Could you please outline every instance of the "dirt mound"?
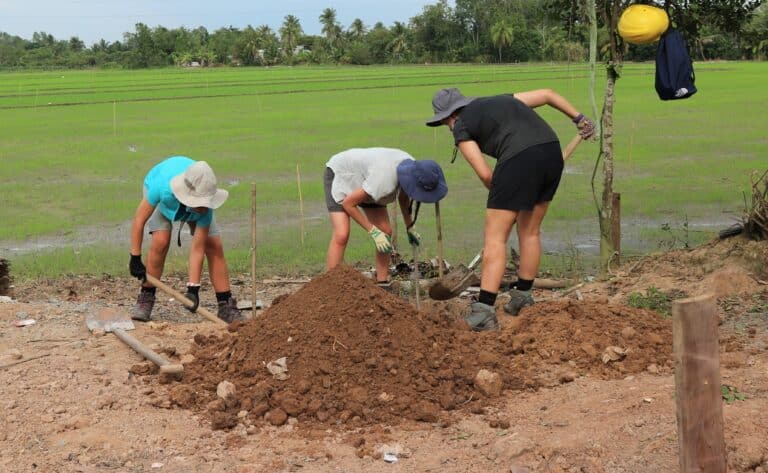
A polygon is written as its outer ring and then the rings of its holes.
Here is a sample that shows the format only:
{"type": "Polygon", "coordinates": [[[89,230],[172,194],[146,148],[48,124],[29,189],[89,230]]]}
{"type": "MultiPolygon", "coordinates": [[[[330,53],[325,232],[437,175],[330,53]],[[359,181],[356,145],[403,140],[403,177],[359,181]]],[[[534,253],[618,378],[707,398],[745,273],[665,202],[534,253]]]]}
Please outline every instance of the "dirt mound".
{"type": "Polygon", "coordinates": [[[460,409],[480,409],[502,389],[532,389],[571,381],[580,375],[615,378],[646,369],[651,363],[663,368],[670,365],[671,331],[669,322],[648,311],[608,305],[604,301],[560,302],[541,303],[524,310],[518,319],[501,315],[502,332],[477,334],[469,331],[437,303],[420,312],[407,302],[384,291],[349,266],[341,266],[317,278],[273,306],[258,319],[241,325],[235,333],[218,336],[196,336],[192,353],[196,360],[186,366],[184,380],[169,389],[172,404],[205,412],[216,428],[234,427],[246,415],[255,423],[263,420],[279,426],[290,417],[326,424],[341,422],[356,425],[399,422],[402,418],[433,422],[448,418],[445,411],[460,409]],[[288,379],[281,380],[267,370],[267,363],[286,356],[288,379]],[[484,382],[475,379],[480,370],[487,370],[484,382]],[[226,380],[234,386],[219,385],[226,380]]]}

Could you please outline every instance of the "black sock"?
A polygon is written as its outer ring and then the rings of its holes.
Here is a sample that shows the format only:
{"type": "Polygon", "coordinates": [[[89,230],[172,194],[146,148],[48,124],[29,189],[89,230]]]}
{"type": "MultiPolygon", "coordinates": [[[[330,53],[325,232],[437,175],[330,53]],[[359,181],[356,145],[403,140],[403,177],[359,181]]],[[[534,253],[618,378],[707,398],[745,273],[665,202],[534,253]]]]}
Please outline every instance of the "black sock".
{"type": "Polygon", "coordinates": [[[142,286],[141,288],[141,292],[145,292],[153,294],[157,293],[156,292],[156,287],[146,287],[142,286]]]}
{"type": "Polygon", "coordinates": [[[222,292],[216,292],[216,298],[217,302],[225,302],[229,300],[232,296],[231,291],[226,291],[222,292]]]}
{"type": "Polygon", "coordinates": [[[497,293],[486,291],[481,289],[479,295],[478,301],[485,304],[492,306],[494,305],[497,297],[497,293]]]}
{"type": "Polygon", "coordinates": [[[521,291],[530,291],[533,285],[533,280],[528,280],[520,278],[519,278],[517,282],[516,283],[515,282],[513,287],[521,291]]]}

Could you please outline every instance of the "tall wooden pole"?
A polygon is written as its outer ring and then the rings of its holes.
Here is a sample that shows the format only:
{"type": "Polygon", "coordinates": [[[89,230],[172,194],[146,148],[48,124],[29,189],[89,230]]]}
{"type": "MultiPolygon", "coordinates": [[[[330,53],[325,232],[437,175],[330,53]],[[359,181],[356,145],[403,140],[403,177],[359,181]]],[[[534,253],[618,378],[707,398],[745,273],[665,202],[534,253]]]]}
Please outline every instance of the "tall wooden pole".
{"type": "Polygon", "coordinates": [[[612,224],[611,234],[614,251],[616,256],[615,261],[616,265],[620,265],[621,255],[621,197],[620,193],[616,193],[614,192],[612,196],[612,201],[611,226],[612,224]]]}
{"type": "Polygon", "coordinates": [[[718,320],[714,296],[709,294],[692,298],[675,301],[673,305],[673,351],[675,363],[675,376],[680,469],[681,473],[726,473],[726,456],[724,436],[720,369],[719,365],[718,320]]]}
{"type": "Polygon", "coordinates": [[[252,316],[255,317],[257,308],[256,287],[256,232],[257,228],[256,223],[256,183],[253,181],[251,188],[251,246],[250,250],[251,254],[251,267],[252,289],[252,316]]]}
{"type": "Polygon", "coordinates": [[[301,181],[299,165],[297,162],[296,169],[297,183],[299,199],[300,209],[300,238],[302,249],[304,248],[304,216],[303,199],[301,185],[301,181]]]}
{"type": "Polygon", "coordinates": [[[442,229],[441,222],[440,205],[438,201],[435,204],[435,212],[437,232],[438,258],[438,277],[442,279],[444,270],[443,253],[442,229]]]}

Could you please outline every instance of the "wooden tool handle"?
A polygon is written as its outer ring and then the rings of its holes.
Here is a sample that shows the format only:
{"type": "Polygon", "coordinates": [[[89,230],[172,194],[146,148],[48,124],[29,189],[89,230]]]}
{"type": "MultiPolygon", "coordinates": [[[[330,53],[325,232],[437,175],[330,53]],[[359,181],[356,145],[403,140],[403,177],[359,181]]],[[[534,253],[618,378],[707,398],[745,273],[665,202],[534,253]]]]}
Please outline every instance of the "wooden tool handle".
{"type": "Polygon", "coordinates": [[[440,206],[439,202],[435,202],[435,211],[437,231],[438,259],[438,277],[442,279],[444,270],[443,249],[442,230],[440,210],[440,206]]]}
{"type": "MultiPolygon", "coordinates": [[[[146,277],[148,282],[165,293],[180,301],[184,306],[188,308],[193,306],[193,302],[181,293],[167,285],[153,276],[147,274],[146,277]]],[[[203,307],[198,307],[197,312],[207,319],[223,327],[229,326],[228,324],[203,307]]]]}
{"type": "Polygon", "coordinates": [[[118,338],[146,359],[151,361],[159,367],[161,372],[166,373],[183,373],[183,365],[172,364],[167,360],[143,344],[123,330],[121,329],[114,329],[113,332],[118,338]]]}
{"type": "Polygon", "coordinates": [[[563,152],[563,161],[568,160],[576,148],[580,143],[583,139],[580,134],[576,134],[576,136],[570,141],[566,147],[563,152]]]}

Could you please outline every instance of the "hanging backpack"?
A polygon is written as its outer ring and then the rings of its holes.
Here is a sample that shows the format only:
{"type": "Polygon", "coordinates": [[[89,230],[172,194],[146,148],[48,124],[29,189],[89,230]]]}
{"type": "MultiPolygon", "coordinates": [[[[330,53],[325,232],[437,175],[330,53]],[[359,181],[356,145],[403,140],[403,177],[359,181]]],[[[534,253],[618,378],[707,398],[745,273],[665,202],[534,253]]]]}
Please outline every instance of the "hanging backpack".
{"type": "Polygon", "coordinates": [[[661,100],[671,100],[688,98],[697,92],[693,67],[683,36],[677,31],[670,28],[661,37],[657,50],[655,88],[661,100]]]}

